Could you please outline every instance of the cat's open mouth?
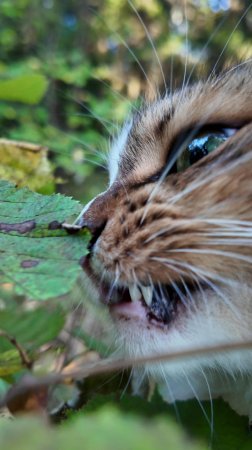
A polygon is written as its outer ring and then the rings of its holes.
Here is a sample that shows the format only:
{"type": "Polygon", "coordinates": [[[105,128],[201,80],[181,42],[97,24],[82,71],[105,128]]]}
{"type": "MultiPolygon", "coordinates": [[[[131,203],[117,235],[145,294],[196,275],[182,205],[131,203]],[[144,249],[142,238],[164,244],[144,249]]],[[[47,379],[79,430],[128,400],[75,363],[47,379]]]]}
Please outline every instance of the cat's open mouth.
{"type": "Polygon", "coordinates": [[[107,305],[113,317],[126,320],[135,320],[163,328],[169,325],[177,315],[178,311],[185,307],[192,292],[196,287],[192,285],[188,286],[173,283],[174,286],[157,283],[151,285],[145,286],[141,284],[133,283],[127,286],[119,287],[104,281],[101,282],[92,269],[90,263],[89,259],[86,259],[83,265],[84,270],[95,285],[99,292],[100,299],[102,303],[107,305]]]}
{"type": "Polygon", "coordinates": [[[109,300],[109,305],[111,313],[117,317],[128,319],[135,319],[142,322],[146,322],[159,327],[167,326],[174,318],[177,310],[177,306],[180,301],[178,293],[169,286],[159,285],[139,286],[136,284],[132,284],[127,288],[117,288],[113,294],[113,291],[109,300]]]}

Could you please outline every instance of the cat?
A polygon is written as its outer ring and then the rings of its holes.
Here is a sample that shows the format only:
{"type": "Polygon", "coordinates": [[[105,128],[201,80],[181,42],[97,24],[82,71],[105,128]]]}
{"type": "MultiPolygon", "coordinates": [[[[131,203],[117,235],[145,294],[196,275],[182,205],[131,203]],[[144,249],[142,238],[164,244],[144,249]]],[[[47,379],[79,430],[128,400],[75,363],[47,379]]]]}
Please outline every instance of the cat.
{"type": "MultiPolygon", "coordinates": [[[[108,189],[90,202],[75,222],[75,227],[88,227],[92,234],[90,253],[84,263],[84,269],[97,290],[100,300],[110,311],[117,332],[118,346],[123,344],[125,354],[134,358],[218,344],[252,339],[252,153],[252,63],[247,61],[230,68],[218,76],[213,76],[146,104],[127,121],[111,149],[109,161],[110,183],[108,189]]],[[[169,402],[196,397],[200,400],[221,396],[239,413],[248,415],[252,420],[252,350],[200,356],[171,363],[145,364],[144,374],[157,382],[164,398],[169,402]]]]}

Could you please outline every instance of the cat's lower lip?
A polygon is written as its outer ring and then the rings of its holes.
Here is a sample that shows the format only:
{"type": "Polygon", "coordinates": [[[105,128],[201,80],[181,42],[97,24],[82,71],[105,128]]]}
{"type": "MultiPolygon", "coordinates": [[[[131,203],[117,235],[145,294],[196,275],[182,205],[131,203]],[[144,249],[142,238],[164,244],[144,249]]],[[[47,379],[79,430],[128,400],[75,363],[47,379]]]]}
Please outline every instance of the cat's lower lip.
{"type": "Polygon", "coordinates": [[[166,325],[165,323],[150,317],[148,313],[148,310],[141,301],[135,303],[131,302],[127,302],[115,304],[110,306],[109,309],[112,317],[116,320],[130,321],[131,320],[136,321],[140,324],[147,326],[152,325],[159,328],[163,329],[166,325]]]}
{"type": "Polygon", "coordinates": [[[117,287],[101,281],[92,268],[90,262],[90,258],[86,257],[82,264],[84,270],[98,290],[101,302],[108,306],[112,316],[117,319],[121,319],[128,320],[132,319],[136,320],[160,327],[167,326],[175,316],[177,307],[177,303],[181,300],[177,292],[169,286],[153,285],[152,287],[142,286],[139,289],[135,284],[130,284],[129,287],[117,287]]]}

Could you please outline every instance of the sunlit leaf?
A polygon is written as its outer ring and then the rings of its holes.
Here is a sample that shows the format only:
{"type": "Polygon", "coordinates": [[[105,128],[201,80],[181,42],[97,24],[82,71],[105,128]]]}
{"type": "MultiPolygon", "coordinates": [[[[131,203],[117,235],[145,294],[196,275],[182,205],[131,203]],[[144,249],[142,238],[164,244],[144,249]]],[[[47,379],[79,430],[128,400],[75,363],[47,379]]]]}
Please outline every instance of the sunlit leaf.
{"type": "MultiPolygon", "coordinates": [[[[9,375],[14,374],[22,370],[23,368],[21,359],[17,349],[13,348],[12,349],[4,351],[0,350],[0,377],[5,377],[9,375]]],[[[5,344],[6,341],[4,337],[0,337],[0,347],[1,349],[1,344],[5,344]]]]}
{"type": "Polygon", "coordinates": [[[45,147],[24,142],[20,142],[4,139],[0,139],[0,178],[8,180],[16,183],[20,186],[26,186],[35,191],[48,194],[53,192],[54,184],[54,180],[51,166],[47,157],[48,151],[45,147]]]}
{"type": "Polygon", "coordinates": [[[48,83],[47,79],[41,74],[29,74],[19,76],[12,79],[0,80],[0,100],[11,101],[16,101],[21,102],[27,104],[37,104],[41,100],[45,93],[47,89],[48,83]]]}

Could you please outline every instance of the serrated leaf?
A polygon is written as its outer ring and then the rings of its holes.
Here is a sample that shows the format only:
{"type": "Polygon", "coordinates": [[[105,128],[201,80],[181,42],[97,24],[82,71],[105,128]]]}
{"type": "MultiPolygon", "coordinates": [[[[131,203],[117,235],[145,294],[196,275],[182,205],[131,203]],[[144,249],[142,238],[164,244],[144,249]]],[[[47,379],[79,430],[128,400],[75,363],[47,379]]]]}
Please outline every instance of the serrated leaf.
{"type": "Polygon", "coordinates": [[[12,79],[4,80],[0,80],[0,100],[9,101],[16,101],[21,102],[27,104],[37,104],[41,100],[45,93],[48,85],[48,81],[43,75],[39,74],[29,74],[27,75],[22,75],[12,79]]]}
{"type": "Polygon", "coordinates": [[[89,239],[89,233],[85,230],[75,235],[69,235],[65,230],[57,229],[57,222],[62,222],[68,217],[79,213],[81,208],[80,204],[70,198],[58,194],[50,196],[45,196],[32,192],[27,189],[17,189],[8,182],[0,181],[0,284],[8,282],[12,284],[17,294],[23,294],[38,300],[42,300],[66,294],[70,291],[82,270],[80,264],[81,258],[87,254],[87,247],[89,239]]]}

